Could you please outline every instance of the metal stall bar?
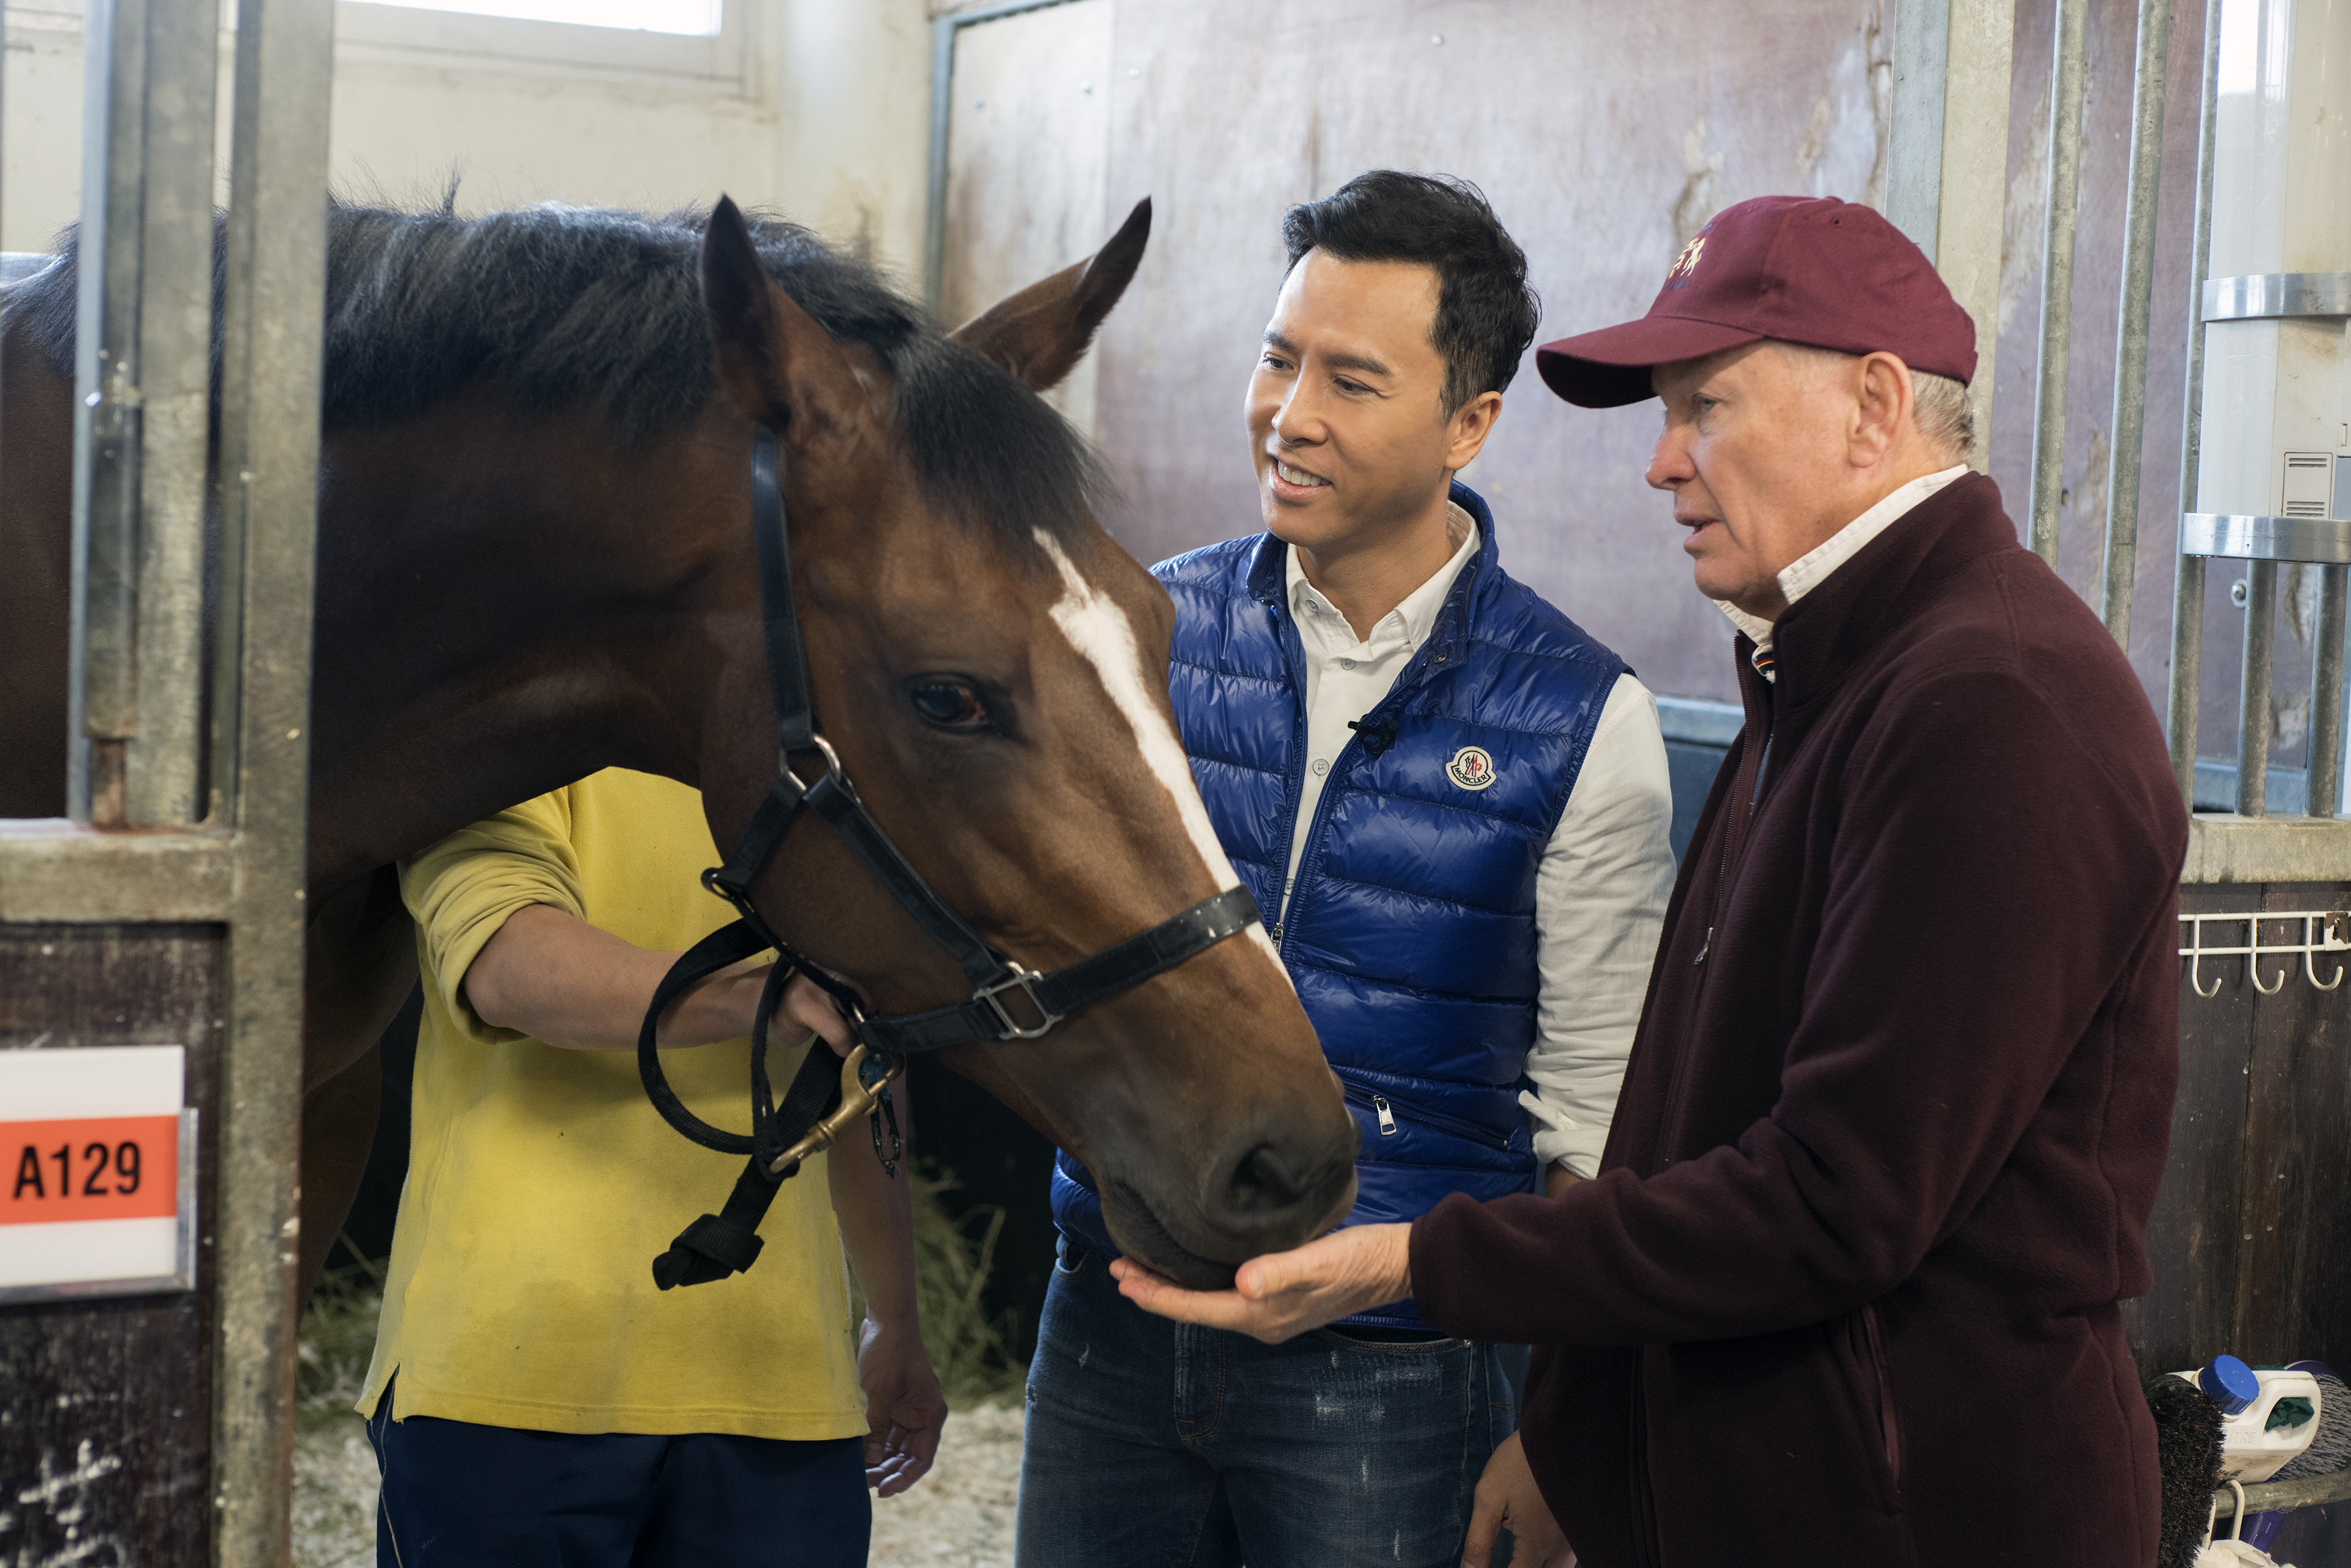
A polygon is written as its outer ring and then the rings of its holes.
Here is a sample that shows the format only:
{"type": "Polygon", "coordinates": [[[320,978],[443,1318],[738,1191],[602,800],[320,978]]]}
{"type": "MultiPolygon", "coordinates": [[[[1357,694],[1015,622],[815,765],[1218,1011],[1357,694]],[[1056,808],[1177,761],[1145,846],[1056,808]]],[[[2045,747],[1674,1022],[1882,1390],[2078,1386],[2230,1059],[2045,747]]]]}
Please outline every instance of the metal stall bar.
{"type": "Polygon", "coordinates": [[[2237,814],[2257,819],[2266,814],[2266,778],[2270,735],[2270,702],[2273,676],[2277,565],[2273,559],[2254,559],[2248,562],[2248,588],[2240,687],[2240,733],[2238,751],[2237,814]]]}
{"type": "Polygon", "coordinates": [[[1979,360],[1970,392],[1976,433],[1970,465],[1986,467],[1993,388],[2015,0],[1901,0],[1896,21],[1896,80],[1888,153],[1887,216],[1921,248],[1975,323],[1979,360]]]}
{"type": "MultiPolygon", "coordinates": [[[[5,0],[0,0],[0,212],[5,212],[5,131],[6,98],[5,88],[6,26],[5,0]]],[[[4,297],[9,281],[5,236],[0,236],[0,297],[4,297]]],[[[5,346],[0,344],[0,378],[5,378],[5,346]]]]}
{"type": "Polygon", "coordinates": [[[147,41],[143,5],[89,0],[84,25],[84,130],[74,437],[72,664],[68,681],[68,812],[76,820],[120,826],[126,819],[124,747],[136,726],[132,649],[135,629],[137,462],[135,378],[138,229],[144,143],[141,134],[147,41]]]}
{"type": "Polygon", "coordinates": [[[2127,657],[2135,580],[2151,287],[2156,238],[2161,147],[2172,16],[2170,0],[2139,0],[2119,318],[2117,332],[2101,612],[2106,628],[2127,657]]]}
{"type": "Polygon", "coordinates": [[[219,640],[223,691],[236,688],[217,728],[220,817],[235,827],[240,853],[227,967],[228,1046],[224,1058],[214,1473],[219,1563],[287,1562],[295,1360],[302,1021],[308,723],[319,424],[333,0],[240,0],[226,262],[220,465],[223,597],[219,640]]]}
{"type": "Polygon", "coordinates": [[[77,377],[73,721],[68,790],[74,816],[104,824],[193,822],[199,815],[205,457],[213,241],[211,208],[218,5],[161,0],[93,0],[87,23],[83,254],[99,261],[80,270],[77,377]]]}
{"type": "Polygon", "coordinates": [[[2088,0],[2056,0],[2049,162],[2045,180],[2046,214],[2030,509],[2031,547],[2053,567],[2057,560],[2064,444],[2075,225],[2081,143],[2088,0]]]}
{"type": "MultiPolygon", "coordinates": [[[[2184,391],[2179,506],[2184,514],[2198,506],[2205,329],[2201,296],[2210,253],[2220,0],[2206,0],[2203,37],[2203,65],[2190,277],[2190,304],[2184,391]]],[[[2173,769],[2186,801],[2193,810],[2201,674],[2200,664],[2206,559],[2181,550],[2175,590],[2167,730],[2173,769]]]]}
{"type": "Polygon", "coordinates": [[[2335,564],[2322,566],[2312,690],[2312,713],[2307,752],[2307,815],[2329,819],[2339,814],[2344,711],[2343,688],[2345,653],[2346,574],[2351,576],[2351,568],[2335,564]]]}
{"type": "Polygon", "coordinates": [[[1943,135],[1948,110],[1947,78],[1949,52],[1950,0],[1897,0],[1894,38],[1894,92],[1886,153],[1886,216],[1935,262],[1938,256],[1943,168],[1943,135]]]}
{"type": "Polygon", "coordinates": [[[144,112],[135,399],[140,570],[135,606],[133,735],[126,755],[126,817],[131,822],[186,824],[203,818],[201,704],[205,683],[204,632],[214,257],[214,193],[219,0],[143,0],[150,42],[144,112]]]}

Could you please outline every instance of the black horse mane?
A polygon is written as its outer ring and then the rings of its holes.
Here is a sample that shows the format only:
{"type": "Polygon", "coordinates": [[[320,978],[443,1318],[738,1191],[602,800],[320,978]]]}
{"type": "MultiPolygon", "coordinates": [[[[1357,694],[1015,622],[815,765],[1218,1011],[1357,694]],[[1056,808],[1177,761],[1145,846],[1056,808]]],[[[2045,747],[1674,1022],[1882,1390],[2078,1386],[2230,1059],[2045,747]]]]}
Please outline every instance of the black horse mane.
{"type": "MultiPolygon", "coordinates": [[[[329,204],[323,414],[328,432],[407,420],[470,387],[488,382],[531,413],[593,406],[624,446],[693,416],[716,390],[695,268],[705,212],[659,216],[550,204],[465,218],[447,209],[409,212],[336,202],[329,204]]],[[[1082,523],[1101,488],[1097,461],[1081,438],[1033,392],[990,360],[945,338],[870,267],[836,252],[803,226],[754,214],[751,231],[768,274],[838,340],[869,346],[893,373],[896,418],[915,477],[934,507],[1022,541],[1039,525],[1058,535],[1082,523]]],[[[57,246],[62,262],[9,289],[8,303],[60,375],[73,375],[78,231],[68,228],[57,246]]]]}

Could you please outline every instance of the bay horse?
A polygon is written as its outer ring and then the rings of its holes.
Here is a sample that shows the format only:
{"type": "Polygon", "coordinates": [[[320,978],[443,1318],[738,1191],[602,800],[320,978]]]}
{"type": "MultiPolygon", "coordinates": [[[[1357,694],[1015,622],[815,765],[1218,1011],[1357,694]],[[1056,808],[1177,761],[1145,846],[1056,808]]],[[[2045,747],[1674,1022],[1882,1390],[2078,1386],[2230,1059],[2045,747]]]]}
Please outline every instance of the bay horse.
{"type": "MultiPolygon", "coordinates": [[[[302,1279],[314,1281],[356,1190],[377,1110],[376,1040],[416,978],[413,930],[397,892],[396,861],[475,820],[611,766],[642,769],[699,788],[716,841],[732,843],[776,776],[777,743],[749,530],[754,423],[781,438],[790,542],[817,714],[875,818],[950,906],[1002,953],[1038,971],[1080,959],[1235,884],[1176,737],[1165,685],[1171,602],[1097,520],[1100,478],[1092,451],[1038,396],[1073,367],[1137,267],[1149,230],[1146,202],[1102,250],[943,336],[873,273],[789,223],[746,217],[725,199],[706,219],[546,206],[475,217],[330,205],[310,765],[302,1207],[302,1279]]],[[[944,1059],[1090,1166],[1120,1244],[1165,1275],[1205,1287],[1336,1220],[1351,1203],[1358,1134],[1274,948],[1256,926],[1036,1040],[960,1047],[944,1059]]],[[[76,245],[68,234],[58,262],[7,294],[0,368],[0,816],[63,814],[76,245]]],[[[782,938],[897,1013],[962,999],[961,977],[820,823],[797,827],[751,893],[782,938]]]]}

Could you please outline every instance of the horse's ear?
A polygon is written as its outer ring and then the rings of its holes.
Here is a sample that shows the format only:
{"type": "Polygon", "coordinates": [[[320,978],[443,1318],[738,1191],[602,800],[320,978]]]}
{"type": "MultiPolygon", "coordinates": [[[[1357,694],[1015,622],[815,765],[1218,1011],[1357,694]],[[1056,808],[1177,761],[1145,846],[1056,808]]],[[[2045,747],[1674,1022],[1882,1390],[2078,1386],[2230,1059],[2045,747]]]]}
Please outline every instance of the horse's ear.
{"type": "Polygon", "coordinates": [[[741,211],[723,194],[708,220],[700,246],[699,267],[704,308],[720,385],[747,415],[778,432],[794,449],[803,449],[825,435],[852,429],[864,403],[852,371],[832,338],[768,276],[741,211]]]}
{"type": "Polygon", "coordinates": [[[1118,232],[1093,256],[1002,300],[948,335],[1002,364],[1036,391],[1043,392],[1059,383],[1073,368],[1133,277],[1147,244],[1153,207],[1148,197],[1138,203],[1118,232]]]}

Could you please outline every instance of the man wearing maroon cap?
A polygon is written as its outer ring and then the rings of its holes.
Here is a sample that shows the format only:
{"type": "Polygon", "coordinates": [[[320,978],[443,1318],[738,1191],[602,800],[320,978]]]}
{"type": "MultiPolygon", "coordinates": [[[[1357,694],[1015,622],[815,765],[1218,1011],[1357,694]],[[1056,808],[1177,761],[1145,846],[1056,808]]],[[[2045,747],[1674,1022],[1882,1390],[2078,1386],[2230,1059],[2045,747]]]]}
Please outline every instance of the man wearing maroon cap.
{"type": "Polygon", "coordinates": [[[1540,1541],[1547,1511],[1592,1567],[2043,1563],[2142,1568],[2157,1552],[2154,1437],[2116,1305],[2150,1286],[2142,1238],[2164,1163],[2176,1077],[2176,885],[2188,832],[2160,736],[2134,674],[2088,610],[2018,539],[1991,479],[1966,472],[1973,330],[1920,253],[1873,211],[1832,201],[1774,197],[1727,208],[1680,253],[1647,317],[1541,350],[1545,382],[1584,407],[1661,398],[1666,423],[1646,477],[1671,496],[1698,586],[1731,616],[1746,718],[1683,862],[1601,1174],[1556,1196],[1447,1202],[1409,1226],[1355,1228],[1242,1267],[1234,1292],[1186,1293],[1124,1264],[1122,1288],[1148,1308],[1276,1338],[1404,1293],[1447,1333],[1536,1343],[1521,1450],[1534,1485],[1489,1470],[1471,1562],[1500,1515],[1540,1541]]]}

